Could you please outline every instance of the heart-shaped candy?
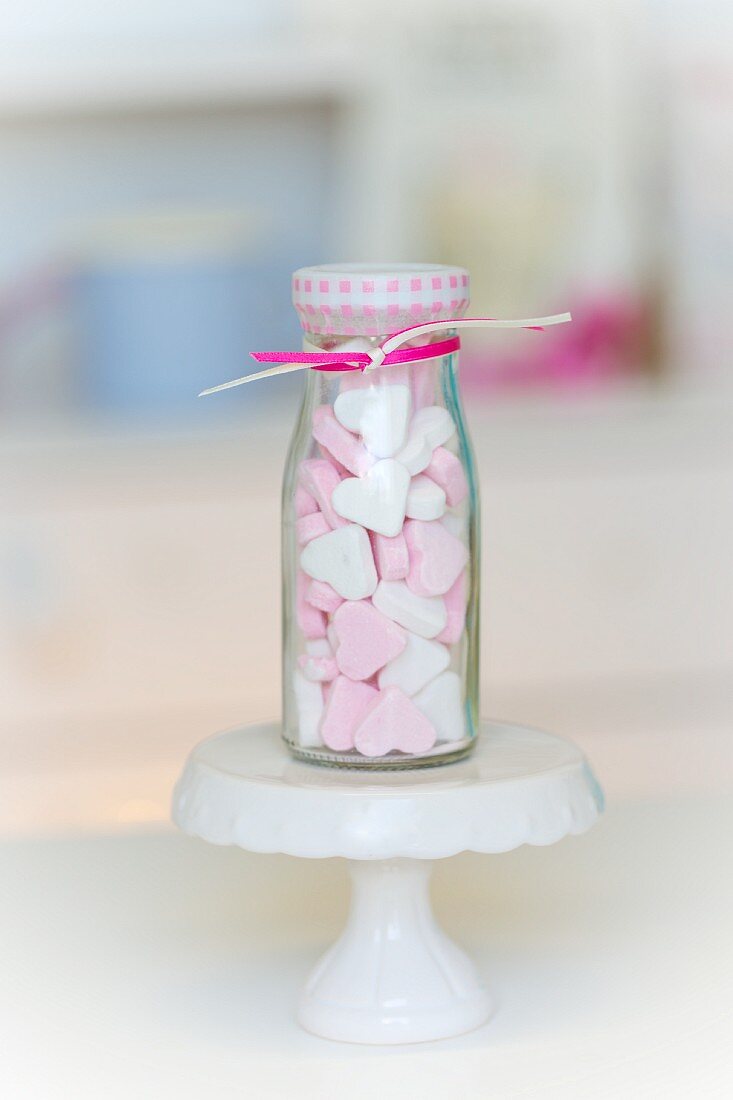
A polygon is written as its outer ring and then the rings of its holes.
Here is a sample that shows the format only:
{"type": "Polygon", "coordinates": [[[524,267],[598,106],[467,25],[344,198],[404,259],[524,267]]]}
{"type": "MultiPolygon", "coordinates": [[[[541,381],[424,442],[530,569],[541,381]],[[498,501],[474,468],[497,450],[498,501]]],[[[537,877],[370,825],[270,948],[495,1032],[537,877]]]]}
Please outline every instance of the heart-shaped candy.
{"type": "Polygon", "coordinates": [[[434,451],[429,465],[425,469],[425,474],[429,477],[444,490],[448,507],[455,507],[464,500],[468,492],[468,484],[461,461],[455,454],[443,447],[437,447],[434,451]]]}
{"type": "Polygon", "coordinates": [[[310,681],[326,683],[331,681],[339,674],[332,649],[326,637],[305,641],[305,652],[300,654],[297,659],[298,666],[304,677],[310,681]]]}
{"type": "MultiPolygon", "coordinates": [[[[439,519],[445,511],[446,498],[444,490],[423,473],[412,479],[408,491],[405,509],[405,514],[410,518],[426,521],[439,519]]],[[[338,492],[339,486],[334,492],[338,492]]]]}
{"type": "Polygon", "coordinates": [[[362,476],[373,466],[376,460],[356,437],[338,422],[330,406],[324,405],[317,407],[313,415],[313,436],[334,458],[345,470],[357,476],[362,476]]]}
{"type": "Polygon", "coordinates": [[[308,654],[301,654],[298,658],[298,665],[305,678],[314,682],[326,682],[334,680],[338,673],[337,665],[333,657],[325,656],[316,656],[308,654]]]}
{"type": "Polygon", "coordinates": [[[454,536],[439,521],[425,522],[417,520],[410,520],[405,523],[404,536],[409,550],[410,568],[407,578],[408,587],[417,594],[423,596],[434,596],[446,594],[453,585],[468,561],[468,551],[464,543],[454,536]]]}
{"type": "Polygon", "coordinates": [[[313,539],[329,532],[331,528],[323,514],[319,511],[317,511],[298,518],[295,523],[296,538],[299,545],[304,545],[313,539]]]}
{"type": "Polygon", "coordinates": [[[352,523],[314,539],[307,544],[302,552],[300,560],[303,571],[314,579],[326,582],[345,600],[359,600],[371,595],[377,586],[377,576],[369,538],[363,527],[352,523]]]}
{"type": "Polygon", "coordinates": [[[466,726],[460,677],[454,671],[446,671],[425,686],[414,698],[414,703],[427,718],[437,732],[437,737],[442,741],[460,741],[466,736],[466,726]]]}
{"type": "Polygon", "coordinates": [[[413,696],[448,667],[450,656],[446,647],[437,642],[428,640],[407,631],[407,644],[402,653],[389,662],[380,672],[378,678],[379,687],[397,686],[409,696],[413,696]]]}
{"type": "Polygon", "coordinates": [[[407,644],[405,630],[364,600],[356,602],[346,602],[339,607],[333,617],[333,626],[339,643],[334,655],[339,671],[353,680],[367,680],[404,650],[407,644]]]}
{"type": "Polygon", "coordinates": [[[423,433],[433,449],[442,445],[450,439],[455,430],[455,425],[449,413],[444,407],[432,405],[418,410],[414,415],[410,428],[410,433],[423,433]]]}
{"type": "Polygon", "coordinates": [[[391,384],[383,381],[379,384],[372,384],[367,388],[354,388],[340,393],[334,404],[334,412],[339,423],[349,430],[360,434],[368,451],[377,458],[390,458],[403,446],[406,437],[411,405],[410,387],[402,384],[391,384]]]}
{"type": "Polygon", "coordinates": [[[305,489],[316,501],[331,528],[344,526],[345,521],[335,513],[331,505],[332,493],[341,480],[341,476],[334,465],[326,459],[306,459],[301,462],[299,468],[300,479],[305,489]]]}
{"type": "Polygon", "coordinates": [[[405,466],[411,475],[416,475],[425,470],[432,460],[433,448],[424,432],[410,430],[408,438],[403,448],[399,450],[395,456],[396,460],[405,466]]]}
{"type": "Polygon", "coordinates": [[[323,744],[319,729],[323,710],[323,691],[321,683],[309,680],[298,669],[293,672],[293,689],[298,717],[298,741],[302,746],[315,747],[323,744]]]}
{"type": "Polygon", "coordinates": [[[380,692],[378,698],[369,704],[356,731],[354,739],[355,748],[364,755],[370,757],[384,756],[395,750],[412,754],[427,752],[436,742],[436,731],[432,724],[399,688],[391,686],[380,692]]]}
{"type": "Polygon", "coordinates": [[[388,537],[372,532],[371,539],[373,554],[379,577],[383,580],[395,580],[404,579],[408,574],[410,565],[409,560],[408,548],[403,534],[399,534],[393,537],[388,537]]]}
{"type": "Polygon", "coordinates": [[[441,406],[432,405],[417,410],[412,419],[405,444],[395,456],[409,471],[414,476],[425,470],[432,460],[434,449],[442,445],[454,434],[455,425],[447,410],[441,406]]]}
{"type": "Polygon", "coordinates": [[[309,581],[304,572],[298,569],[296,578],[295,591],[295,604],[296,620],[299,628],[306,639],[325,639],[327,627],[325,613],[307,601],[306,597],[309,581]]]}
{"type": "Polygon", "coordinates": [[[378,693],[374,687],[365,683],[352,680],[345,676],[337,676],[327,692],[325,708],[320,730],[323,741],[329,748],[339,751],[347,751],[353,749],[355,732],[361,718],[369,704],[377,697],[378,693]]]}
{"type": "MultiPolygon", "coordinates": [[[[401,531],[410,484],[410,477],[406,469],[393,459],[385,459],[378,462],[362,478],[346,478],[334,487],[331,499],[332,507],[338,515],[388,537],[394,537],[401,531]]],[[[436,490],[442,494],[436,485],[436,490]]]]}
{"type": "Polygon", "coordinates": [[[342,597],[330,585],[325,582],[317,580],[311,580],[305,592],[305,600],[314,607],[324,612],[331,614],[340,606],[343,601],[342,597]]]}
{"type": "Polygon", "coordinates": [[[460,508],[453,510],[447,510],[441,518],[441,522],[448,531],[455,536],[466,540],[468,537],[469,517],[465,508],[460,508]]]}
{"type": "Polygon", "coordinates": [[[298,519],[306,515],[314,513],[318,511],[318,505],[316,501],[305,489],[302,485],[298,485],[295,490],[294,499],[295,514],[298,519]]]}
{"type": "Polygon", "coordinates": [[[448,644],[456,644],[460,638],[465,626],[468,583],[468,573],[464,570],[443,598],[446,611],[446,624],[442,631],[436,636],[436,640],[448,644]]]}
{"type": "Polygon", "coordinates": [[[420,596],[411,591],[404,581],[380,581],[372,599],[373,605],[384,614],[405,628],[425,638],[434,638],[446,627],[447,617],[445,605],[442,596],[428,597],[420,596]]]}

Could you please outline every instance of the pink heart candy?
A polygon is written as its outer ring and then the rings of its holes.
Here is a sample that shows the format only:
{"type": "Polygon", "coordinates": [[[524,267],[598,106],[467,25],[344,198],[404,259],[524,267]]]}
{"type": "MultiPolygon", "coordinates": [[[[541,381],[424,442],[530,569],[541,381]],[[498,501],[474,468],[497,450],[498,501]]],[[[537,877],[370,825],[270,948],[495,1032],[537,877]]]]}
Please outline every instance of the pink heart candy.
{"type": "Polygon", "coordinates": [[[326,519],[320,511],[317,511],[298,518],[295,523],[296,537],[299,545],[305,545],[311,540],[329,532],[331,529],[326,519]]]}
{"type": "Polygon", "coordinates": [[[402,533],[392,537],[385,536],[371,531],[370,536],[375,564],[381,580],[401,580],[407,576],[409,569],[409,558],[407,545],[402,533]]]}
{"type": "Polygon", "coordinates": [[[454,584],[443,597],[447,616],[446,627],[436,636],[436,640],[448,644],[454,644],[458,642],[464,629],[466,610],[468,578],[464,570],[454,584]]]}
{"type": "Polygon", "coordinates": [[[461,461],[451,452],[443,447],[439,447],[434,450],[431,460],[424,473],[444,490],[448,507],[454,507],[464,500],[468,492],[468,485],[461,461]]]}
{"type": "Polygon", "coordinates": [[[316,580],[312,580],[307,589],[305,594],[305,598],[312,606],[330,614],[334,612],[344,602],[342,597],[335,591],[331,585],[326,582],[316,580]]]}
{"type": "Polygon", "coordinates": [[[317,407],[313,415],[313,437],[335,458],[338,463],[353,475],[360,477],[366,474],[376,461],[369,453],[359,439],[338,422],[331,407],[324,405],[317,407]]]}
{"type": "Polygon", "coordinates": [[[332,530],[345,525],[345,520],[335,513],[331,504],[331,497],[334,489],[341,481],[341,477],[335,466],[326,459],[305,459],[300,464],[299,471],[302,484],[305,489],[316,501],[332,530]]]}
{"type": "Polygon", "coordinates": [[[405,631],[399,626],[380,612],[367,600],[345,602],[336,610],[332,621],[338,644],[335,655],[339,670],[353,680],[366,680],[403,651],[407,643],[405,631]]]}
{"type": "Polygon", "coordinates": [[[453,535],[438,521],[408,520],[404,527],[404,536],[409,550],[410,568],[406,581],[411,591],[420,596],[438,596],[448,592],[455,582],[468,561],[468,551],[464,543],[453,535]]]}
{"type": "Polygon", "coordinates": [[[306,515],[314,513],[318,511],[318,505],[315,499],[304,489],[302,485],[297,485],[294,496],[294,504],[296,517],[300,518],[306,515]]]}
{"type": "Polygon", "coordinates": [[[390,686],[379,693],[379,697],[371,702],[362,716],[354,737],[354,746],[362,754],[369,757],[383,756],[394,750],[412,754],[427,752],[434,745],[437,735],[434,726],[418,709],[406,694],[395,686],[390,686]]]}
{"type": "Polygon", "coordinates": [[[336,470],[342,480],[347,477],[352,476],[349,470],[339,462],[324,445],[318,442],[318,451],[322,459],[328,461],[336,470]]]}
{"type": "Polygon", "coordinates": [[[368,684],[351,680],[345,676],[338,676],[327,690],[325,709],[320,730],[323,741],[329,748],[339,751],[347,751],[353,749],[355,732],[361,718],[369,705],[378,695],[378,691],[368,684]]]}
{"type": "Polygon", "coordinates": [[[296,579],[296,591],[295,595],[296,619],[299,627],[305,638],[310,639],[326,638],[326,617],[324,613],[307,602],[305,596],[310,580],[303,572],[299,570],[296,579]]]}

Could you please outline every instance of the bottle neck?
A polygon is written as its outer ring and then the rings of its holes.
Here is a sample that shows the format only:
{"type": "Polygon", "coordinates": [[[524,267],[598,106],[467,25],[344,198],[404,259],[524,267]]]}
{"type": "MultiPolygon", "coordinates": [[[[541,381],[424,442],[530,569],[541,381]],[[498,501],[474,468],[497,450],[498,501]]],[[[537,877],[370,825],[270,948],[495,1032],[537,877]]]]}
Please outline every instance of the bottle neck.
{"type": "MultiPolygon", "coordinates": [[[[355,370],[333,371],[307,370],[303,405],[310,410],[321,404],[332,404],[337,394],[344,389],[367,386],[378,387],[385,385],[406,384],[412,391],[413,409],[433,404],[443,405],[447,401],[458,402],[457,381],[458,354],[454,353],[408,363],[380,366],[366,373],[355,370]]],[[[308,334],[303,337],[303,350],[311,352],[325,351],[364,352],[380,345],[387,339],[386,335],[373,337],[320,335],[308,334]]],[[[408,347],[440,342],[455,330],[445,329],[428,337],[422,335],[402,346],[408,347]]]]}
{"type": "MultiPolygon", "coordinates": [[[[384,345],[392,334],[385,334],[368,337],[364,336],[350,336],[303,334],[302,349],[310,353],[327,352],[331,354],[335,352],[350,352],[367,353],[384,345]]],[[[448,355],[436,355],[435,359],[416,360],[415,363],[395,364],[390,367],[393,373],[399,365],[410,370],[422,365],[427,372],[431,366],[436,370],[451,369],[456,373],[458,365],[458,357],[456,353],[448,355]]],[[[449,337],[455,337],[456,329],[447,328],[427,335],[424,333],[400,345],[399,350],[407,350],[413,347],[423,347],[443,342],[449,337]]],[[[374,369],[380,370],[385,368],[379,366],[374,369]]],[[[344,359],[349,357],[344,353],[344,359]]]]}

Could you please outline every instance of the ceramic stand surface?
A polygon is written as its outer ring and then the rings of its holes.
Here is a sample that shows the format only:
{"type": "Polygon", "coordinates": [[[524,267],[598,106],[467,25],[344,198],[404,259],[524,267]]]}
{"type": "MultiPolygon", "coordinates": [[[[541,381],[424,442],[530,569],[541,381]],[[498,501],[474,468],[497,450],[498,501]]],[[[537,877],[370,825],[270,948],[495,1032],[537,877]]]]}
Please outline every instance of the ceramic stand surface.
{"type": "Polygon", "coordinates": [[[310,974],[301,998],[297,1017],[305,1029],[330,1039],[377,1044],[426,1041],[460,1034],[482,1025],[491,1015],[491,999],[468,957],[442,932],[433,915],[429,895],[431,861],[466,851],[501,853],[523,844],[546,845],[589,828],[601,812],[603,795],[586,761],[576,746],[551,735],[521,727],[486,723],[472,756],[455,764],[415,771],[370,773],[325,768],[292,760],[286,751],[275,724],[250,726],[224,733],[198,745],[189,758],[174,795],[173,817],[182,830],[216,844],[235,845],[255,852],[282,853],[305,858],[346,857],[352,879],[352,901],[346,929],[310,974]]]}

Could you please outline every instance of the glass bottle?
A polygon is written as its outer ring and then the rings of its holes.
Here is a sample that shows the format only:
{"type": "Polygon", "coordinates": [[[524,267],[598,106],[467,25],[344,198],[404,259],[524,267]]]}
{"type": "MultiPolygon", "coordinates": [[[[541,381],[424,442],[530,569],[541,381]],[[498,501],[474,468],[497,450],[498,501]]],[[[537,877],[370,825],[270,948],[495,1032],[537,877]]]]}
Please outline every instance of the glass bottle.
{"type": "MultiPolygon", "coordinates": [[[[283,734],[290,751],[299,758],[331,766],[389,769],[436,765],[460,758],[471,749],[478,728],[479,564],[479,505],[474,462],[457,383],[457,351],[411,363],[384,365],[369,371],[307,369],[303,401],[288,454],[283,485],[283,734]]],[[[382,344],[388,335],[428,320],[446,320],[445,328],[414,339],[404,347],[437,343],[451,334],[450,319],[462,316],[468,304],[468,275],[462,269],[432,265],[327,265],[299,270],[293,277],[293,299],[305,331],[304,348],[310,351],[364,352],[382,344]]]]}

